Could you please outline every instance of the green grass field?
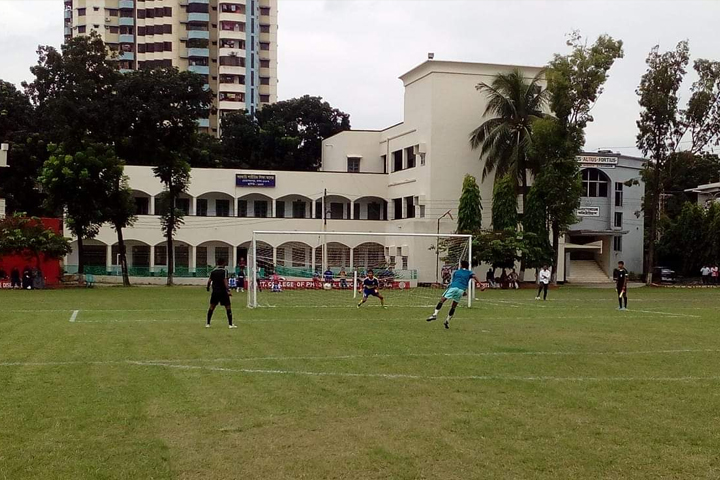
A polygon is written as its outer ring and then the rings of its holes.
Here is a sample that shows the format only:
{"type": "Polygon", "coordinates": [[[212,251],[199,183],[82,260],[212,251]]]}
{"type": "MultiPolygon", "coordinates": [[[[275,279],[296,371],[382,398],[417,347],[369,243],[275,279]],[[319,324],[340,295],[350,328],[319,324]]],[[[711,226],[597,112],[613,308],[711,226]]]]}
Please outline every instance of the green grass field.
{"type": "Polygon", "coordinates": [[[358,311],[347,292],[282,293],[275,308],[246,310],[244,295],[234,296],[237,330],[228,330],[223,310],[215,313],[212,329],[203,328],[207,297],[203,288],[151,288],[0,292],[0,479],[419,479],[515,478],[519,479],[720,478],[720,290],[632,289],[629,312],[616,312],[616,296],[612,290],[566,288],[551,292],[549,302],[534,302],[532,290],[479,293],[473,309],[459,309],[450,330],[443,330],[442,321],[427,324],[426,298],[388,294],[388,311],[371,304],[358,311]],[[325,308],[297,306],[299,301],[325,308]]]}

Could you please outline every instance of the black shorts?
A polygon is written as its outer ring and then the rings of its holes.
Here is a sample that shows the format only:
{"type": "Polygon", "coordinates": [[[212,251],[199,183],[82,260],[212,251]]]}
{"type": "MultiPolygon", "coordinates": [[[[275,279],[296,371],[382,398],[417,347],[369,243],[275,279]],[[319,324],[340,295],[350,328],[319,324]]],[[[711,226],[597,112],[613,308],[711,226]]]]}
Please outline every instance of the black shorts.
{"type": "Polygon", "coordinates": [[[230,306],[231,304],[230,297],[228,292],[222,291],[213,291],[211,296],[210,303],[211,305],[215,305],[230,306]]]}

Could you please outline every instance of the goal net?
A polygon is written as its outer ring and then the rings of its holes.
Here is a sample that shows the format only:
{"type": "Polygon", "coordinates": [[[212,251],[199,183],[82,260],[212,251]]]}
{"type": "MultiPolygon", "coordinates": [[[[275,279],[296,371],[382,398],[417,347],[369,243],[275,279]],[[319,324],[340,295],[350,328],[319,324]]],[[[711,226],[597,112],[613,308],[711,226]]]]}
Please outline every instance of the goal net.
{"type": "MultiPolygon", "coordinates": [[[[247,261],[248,307],[355,307],[363,295],[363,282],[372,272],[379,284],[379,291],[388,306],[425,307],[434,306],[450,282],[453,274],[463,260],[470,261],[472,251],[470,235],[438,234],[280,231],[258,231],[253,234],[247,261]]],[[[474,294],[474,282],[470,282],[462,303],[471,307],[474,294]]],[[[372,307],[381,305],[379,299],[370,297],[366,305],[372,307]]]]}

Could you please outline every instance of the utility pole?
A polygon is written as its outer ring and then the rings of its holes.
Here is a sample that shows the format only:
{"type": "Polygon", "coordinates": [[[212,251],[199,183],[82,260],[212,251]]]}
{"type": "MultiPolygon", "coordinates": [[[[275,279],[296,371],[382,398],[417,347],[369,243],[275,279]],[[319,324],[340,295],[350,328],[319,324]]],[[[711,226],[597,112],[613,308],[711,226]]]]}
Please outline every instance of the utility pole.
{"type": "MultiPolygon", "coordinates": [[[[8,159],[9,144],[3,142],[0,146],[0,168],[4,168],[9,167],[7,157],[8,159]]],[[[6,213],[6,204],[4,198],[0,198],[0,219],[5,217],[6,213]]]]}
{"type": "MultiPolygon", "coordinates": [[[[321,268],[322,270],[321,275],[324,275],[324,272],[327,271],[327,239],[326,235],[323,235],[322,245],[321,250],[322,257],[321,262],[321,268]]],[[[327,203],[326,199],[327,195],[327,189],[324,189],[322,200],[323,231],[323,232],[327,232],[327,203]]]]}

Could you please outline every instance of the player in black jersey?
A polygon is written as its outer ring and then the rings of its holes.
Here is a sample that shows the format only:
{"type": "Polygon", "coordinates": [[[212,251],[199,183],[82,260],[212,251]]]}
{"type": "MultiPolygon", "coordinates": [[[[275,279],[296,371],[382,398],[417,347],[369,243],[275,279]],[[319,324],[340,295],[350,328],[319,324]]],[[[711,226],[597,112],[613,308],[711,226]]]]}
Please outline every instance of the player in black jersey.
{"type": "Polygon", "coordinates": [[[628,299],[627,296],[627,286],[629,278],[629,272],[625,269],[623,260],[618,263],[618,268],[614,270],[613,277],[616,282],[616,287],[618,295],[619,310],[623,311],[627,310],[628,299]]]}
{"type": "Polygon", "coordinates": [[[228,285],[227,272],[225,268],[226,263],[224,259],[220,259],[217,266],[210,274],[206,288],[208,292],[212,288],[209,311],[207,313],[207,319],[206,328],[210,327],[212,316],[215,309],[218,304],[223,305],[226,309],[229,326],[230,329],[237,328],[233,323],[230,297],[231,293],[228,285]]]}

